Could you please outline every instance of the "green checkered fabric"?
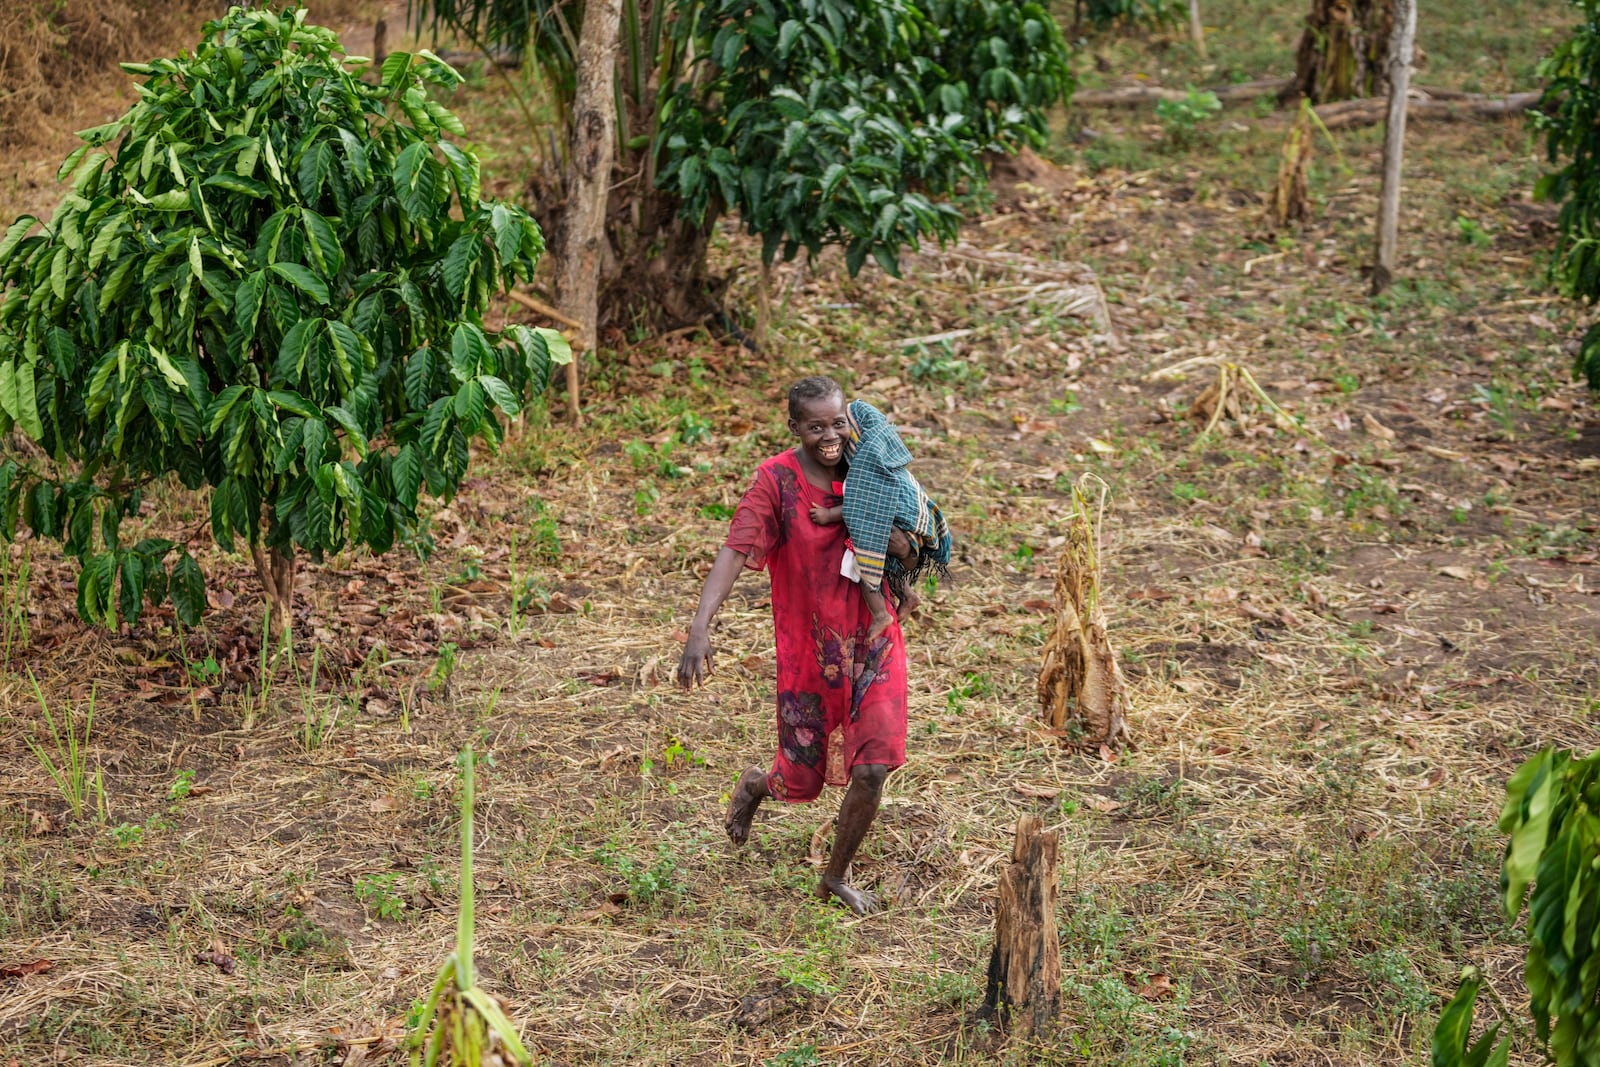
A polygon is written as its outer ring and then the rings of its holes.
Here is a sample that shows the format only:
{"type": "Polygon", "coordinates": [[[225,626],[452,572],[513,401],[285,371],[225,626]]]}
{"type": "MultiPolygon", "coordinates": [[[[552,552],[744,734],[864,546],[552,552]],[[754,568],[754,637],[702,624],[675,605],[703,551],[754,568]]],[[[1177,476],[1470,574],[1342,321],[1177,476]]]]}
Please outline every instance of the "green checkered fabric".
{"type": "Polygon", "coordinates": [[[880,587],[886,576],[896,597],[904,596],[905,583],[931,567],[943,574],[950,560],[953,538],[941,512],[906,466],[913,459],[888,418],[871,404],[857,399],[848,406],[850,433],[844,449],[849,470],[844,486],[843,517],[852,541],[863,583],[870,588],[880,587]],[[896,526],[910,535],[917,549],[917,562],[908,572],[886,554],[890,532],[896,526]]]}

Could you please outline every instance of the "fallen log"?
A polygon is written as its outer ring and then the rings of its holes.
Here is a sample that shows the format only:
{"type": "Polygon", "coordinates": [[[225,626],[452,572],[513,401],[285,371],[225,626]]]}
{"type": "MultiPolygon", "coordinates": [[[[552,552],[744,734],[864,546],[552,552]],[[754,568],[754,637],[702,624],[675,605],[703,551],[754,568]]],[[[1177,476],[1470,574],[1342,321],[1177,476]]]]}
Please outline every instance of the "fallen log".
{"type": "MultiPolygon", "coordinates": [[[[1070,103],[1087,107],[1140,107],[1162,101],[1182,101],[1188,99],[1188,91],[1151,85],[1126,87],[1113,89],[1080,91],[1073,94],[1070,103]]],[[[1222,103],[1248,102],[1263,96],[1279,94],[1291,84],[1290,79],[1267,79],[1249,82],[1219,86],[1200,92],[1213,92],[1222,103]]]]}
{"type": "Polygon", "coordinates": [[[1001,873],[996,914],[996,939],[991,953],[985,1002],[979,1014],[1024,1037],[1045,1032],[1053,1025],[1059,1009],[1061,982],[1060,952],[1056,929],[1058,833],[1045,830],[1037,816],[1022,815],[1018,821],[1012,859],[1001,873]]]}
{"type": "MultiPolygon", "coordinates": [[[[1444,88],[1413,87],[1409,95],[1408,115],[1440,119],[1444,121],[1503,117],[1524,112],[1536,106],[1542,94],[1537,91],[1504,95],[1475,94],[1444,88]]],[[[1138,108],[1164,101],[1181,101],[1187,99],[1189,91],[1151,85],[1082,91],[1074,94],[1070,103],[1087,108],[1138,108]]],[[[1370,98],[1322,105],[1316,109],[1316,114],[1329,129],[1374,124],[1383,120],[1387,106],[1387,98],[1370,98]]],[[[1208,89],[1224,104],[1248,102],[1268,95],[1280,95],[1292,87],[1292,79],[1264,79],[1208,89]]]]}
{"type": "MultiPolygon", "coordinates": [[[[1497,96],[1474,96],[1465,94],[1444,98],[1413,95],[1408,98],[1406,112],[1408,118],[1424,118],[1443,121],[1504,118],[1523,113],[1536,107],[1543,94],[1539,91],[1497,96]]],[[[1317,116],[1329,130],[1376,124],[1384,120],[1389,102],[1382,99],[1367,99],[1325,105],[1316,109],[1317,116]]]]}

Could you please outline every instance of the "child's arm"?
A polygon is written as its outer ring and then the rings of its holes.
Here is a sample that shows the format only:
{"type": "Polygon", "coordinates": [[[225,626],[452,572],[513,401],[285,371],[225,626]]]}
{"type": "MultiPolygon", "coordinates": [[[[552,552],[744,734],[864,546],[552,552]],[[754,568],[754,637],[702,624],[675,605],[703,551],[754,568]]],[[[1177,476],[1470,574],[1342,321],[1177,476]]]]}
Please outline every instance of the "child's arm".
{"type": "Polygon", "coordinates": [[[813,505],[810,510],[811,519],[815,524],[825,526],[842,523],[842,506],[826,507],[819,505],[813,505]]]}
{"type": "Polygon", "coordinates": [[[894,621],[888,609],[885,595],[881,587],[871,587],[865,582],[861,582],[860,588],[872,614],[872,625],[868,632],[867,639],[869,643],[884,633],[894,621]]]}

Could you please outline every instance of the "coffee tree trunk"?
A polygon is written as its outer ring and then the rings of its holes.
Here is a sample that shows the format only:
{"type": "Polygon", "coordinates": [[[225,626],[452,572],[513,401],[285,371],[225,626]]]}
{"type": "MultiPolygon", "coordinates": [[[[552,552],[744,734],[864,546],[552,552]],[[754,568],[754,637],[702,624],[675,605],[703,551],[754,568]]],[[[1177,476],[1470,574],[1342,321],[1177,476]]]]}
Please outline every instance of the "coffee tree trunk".
{"type": "Polygon", "coordinates": [[[1059,1011],[1061,982],[1060,952],[1056,929],[1058,833],[1044,830],[1038,817],[1023,814],[1018,820],[1012,860],[1001,873],[996,914],[996,937],[989,965],[986,997],[980,1015],[993,1018],[1023,1038],[1049,1030],[1059,1011]]]}
{"type": "Polygon", "coordinates": [[[563,311],[578,323],[574,358],[567,368],[569,419],[576,424],[580,419],[578,368],[578,353],[593,351],[597,338],[597,316],[601,265],[615,138],[615,112],[614,87],[621,0],[593,0],[585,5],[578,55],[578,78],[569,146],[570,198],[556,249],[556,298],[563,311]]]}
{"type": "Polygon", "coordinates": [[[1379,295],[1392,283],[1395,265],[1404,142],[1407,114],[1407,101],[1417,19],[1417,0],[1394,0],[1394,40],[1390,50],[1390,94],[1383,149],[1383,170],[1377,233],[1377,255],[1372,277],[1372,294],[1379,295]]]}
{"type": "Polygon", "coordinates": [[[266,597],[270,616],[270,626],[274,634],[283,634],[292,629],[293,585],[297,560],[291,555],[287,555],[277,548],[269,549],[258,543],[251,545],[252,558],[266,597]]]}
{"type": "Polygon", "coordinates": [[[1383,95],[1388,88],[1388,57],[1393,25],[1392,0],[1313,0],[1296,54],[1296,72],[1286,96],[1301,95],[1317,103],[1383,95]]]}

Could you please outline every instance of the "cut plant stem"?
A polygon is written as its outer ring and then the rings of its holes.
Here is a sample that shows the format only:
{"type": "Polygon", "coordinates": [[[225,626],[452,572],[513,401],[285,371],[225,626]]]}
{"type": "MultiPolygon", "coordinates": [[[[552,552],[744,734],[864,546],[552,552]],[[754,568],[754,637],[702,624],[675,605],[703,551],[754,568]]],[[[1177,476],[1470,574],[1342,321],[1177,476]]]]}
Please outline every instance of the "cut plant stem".
{"type": "Polygon", "coordinates": [[[1100,596],[1099,527],[1104,515],[1105,483],[1092,475],[1084,475],[1072,489],[1072,516],[1057,570],[1055,589],[1056,624],[1045,648],[1037,689],[1043,715],[1053,732],[1065,742],[1088,748],[1119,748],[1131,739],[1126,717],[1128,703],[1126,686],[1107,627],[1100,596]],[[1099,508],[1091,508],[1090,488],[1093,482],[1099,482],[1099,508]]]}

